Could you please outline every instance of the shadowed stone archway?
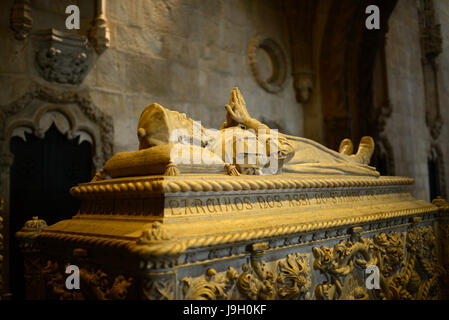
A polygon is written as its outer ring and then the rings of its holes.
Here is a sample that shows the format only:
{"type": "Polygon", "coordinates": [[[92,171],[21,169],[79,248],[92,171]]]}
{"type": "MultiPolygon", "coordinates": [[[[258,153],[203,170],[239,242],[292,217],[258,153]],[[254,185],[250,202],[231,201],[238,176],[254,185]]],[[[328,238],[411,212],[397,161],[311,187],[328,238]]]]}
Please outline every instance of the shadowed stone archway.
{"type": "Polygon", "coordinates": [[[11,137],[24,137],[28,134],[32,134],[38,137],[44,137],[45,133],[53,124],[58,131],[69,139],[73,139],[79,137],[79,141],[87,140],[92,146],[92,173],[104,166],[105,161],[113,155],[113,127],[112,118],[104,113],[94,105],[88,93],[80,90],[71,90],[65,91],[52,89],[34,83],[22,97],[8,105],[0,106],[0,203],[0,215],[3,219],[3,228],[0,235],[0,250],[2,250],[3,262],[0,272],[3,279],[3,286],[0,280],[0,296],[10,292],[9,271],[10,256],[5,248],[9,247],[12,235],[10,231],[10,215],[15,213],[10,213],[10,170],[13,163],[13,155],[10,149],[11,137]]]}

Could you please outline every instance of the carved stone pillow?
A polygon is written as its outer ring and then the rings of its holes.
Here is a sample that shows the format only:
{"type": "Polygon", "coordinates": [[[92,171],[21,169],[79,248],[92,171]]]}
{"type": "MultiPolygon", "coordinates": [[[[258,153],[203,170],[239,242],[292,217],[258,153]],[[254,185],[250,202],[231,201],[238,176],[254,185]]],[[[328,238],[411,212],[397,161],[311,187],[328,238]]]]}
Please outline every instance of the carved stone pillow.
{"type": "Polygon", "coordinates": [[[168,167],[174,163],[181,173],[215,173],[224,172],[225,168],[224,163],[221,159],[207,149],[196,146],[173,144],[164,144],[137,151],[128,151],[115,154],[104,166],[104,172],[113,178],[131,176],[165,174],[168,167]],[[184,153],[184,157],[180,156],[181,148],[186,148],[184,153]],[[203,155],[198,157],[195,158],[194,155],[203,155]]]}

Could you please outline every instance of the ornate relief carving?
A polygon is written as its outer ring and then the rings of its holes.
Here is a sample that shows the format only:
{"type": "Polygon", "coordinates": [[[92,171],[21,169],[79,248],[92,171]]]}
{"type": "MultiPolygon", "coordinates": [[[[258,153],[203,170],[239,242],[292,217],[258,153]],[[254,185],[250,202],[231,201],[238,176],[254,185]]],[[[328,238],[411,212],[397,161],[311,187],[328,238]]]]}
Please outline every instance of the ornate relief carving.
{"type": "MultiPolygon", "coordinates": [[[[330,248],[325,246],[313,248],[314,268],[324,274],[326,278],[325,282],[317,285],[314,291],[317,299],[425,299],[440,298],[441,278],[447,274],[437,260],[436,240],[432,226],[415,227],[421,220],[417,218],[407,232],[391,232],[374,235],[372,239],[361,237],[362,228],[352,228],[350,240],[343,241],[330,248]],[[367,265],[377,265],[380,271],[380,290],[369,290],[365,287],[364,272],[367,265]]],[[[218,274],[215,269],[209,268],[204,275],[195,278],[187,277],[180,279],[181,298],[190,300],[239,299],[311,299],[312,278],[309,254],[293,253],[278,261],[267,263],[262,259],[268,247],[267,243],[257,243],[249,246],[251,253],[248,263],[243,265],[240,273],[232,267],[218,274]]],[[[65,289],[65,280],[64,267],[69,264],[46,259],[40,255],[26,267],[27,275],[34,274],[36,270],[40,270],[47,289],[46,297],[61,299],[124,299],[129,297],[134,280],[121,274],[113,276],[107,274],[100,268],[89,266],[80,269],[83,290],[79,291],[69,291],[65,289]],[[47,260],[45,266],[40,265],[47,260]]],[[[147,274],[142,281],[143,299],[176,299],[176,289],[173,274],[147,274]]]]}
{"type": "MultiPolygon", "coordinates": [[[[364,298],[368,293],[362,282],[351,286],[350,290],[344,290],[347,286],[346,278],[355,271],[363,272],[367,265],[377,265],[377,257],[370,255],[370,251],[373,246],[372,240],[363,238],[359,234],[355,232],[350,240],[342,242],[331,248],[325,246],[313,248],[314,262],[314,269],[319,270],[326,276],[326,281],[322,284],[317,285],[315,289],[315,295],[317,299],[327,299],[331,300],[341,298],[346,299],[362,297],[364,298]]],[[[353,277],[348,280],[354,280],[362,277],[353,277]]]]}
{"type": "Polygon", "coordinates": [[[41,299],[45,297],[41,287],[42,283],[42,273],[44,257],[40,255],[39,249],[35,246],[35,239],[47,226],[45,221],[35,216],[30,220],[26,221],[24,225],[15,235],[18,242],[18,246],[24,255],[24,275],[26,286],[26,298],[32,300],[37,299],[41,299]]]}
{"type": "Polygon", "coordinates": [[[103,270],[90,268],[91,269],[80,269],[80,273],[81,285],[84,285],[83,292],[84,296],[89,299],[103,300],[118,299],[123,300],[127,298],[129,288],[133,282],[133,277],[126,277],[122,274],[113,276],[106,274],[103,270]],[[88,298],[86,291],[90,291],[93,296],[88,298]]]}
{"type": "Polygon", "coordinates": [[[146,275],[143,281],[143,295],[144,299],[153,300],[170,300],[175,299],[175,287],[174,280],[171,274],[158,274],[156,275],[150,274],[146,275]]]}
{"type": "Polygon", "coordinates": [[[211,268],[207,270],[205,275],[195,278],[188,277],[181,279],[181,283],[183,284],[182,289],[183,298],[190,300],[207,300],[228,299],[232,299],[232,289],[238,276],[238,272],[230,266],[227,271],[228,272],[217,274],[216,270],[211,268]]]}
{"type": "Polygon", "coordinates": [[[302,299],[311,297],[308,293],[312,283],[309,262],[309,255],[300,253],[292,254],[274,264],[273,272],[262,259],[264,251],[267,247],[267,243],[258,243],[251,246],[252,253],[248,264],[243,264],[241,273],[230,266],[226,272],[218,273],[213,269],[208,269],[205,275],[193,279],[189,277],[182,279],[183,287],[182,286],[183,299],[207,299],[211,300],[220,299],[238,299],[242,296],[246,299],[254,300],[289,299],[302,299]]]}
{"type": "Polygon", "coordinates": [[[288,255],[286,259],[279,261],[278,265],[279,271],[277,278],[277,292],[280,299],[297,299],[300,297],[309,298],[308,291],[312,284],[310,275],[311,271],[309,263],[309,257],[308,255],[296,253],[288,255]]]}
{"type": "Polygon", "coordinates": [[[15,236],[19,241],[18,243],[21,250],[28,251],[32,251],[36,249],[33,246],[33,241],[41,231],[47,227],[47,223],[44,220],[40,219],[35,215],[31,220],[26,221],[24,225],[21,230],[17,232],[15,236]]]}
{"type": "Polygon", "coordinates": [[[30,220],[26,221],[26,222],[21,230],[21,232],[31,233],[32,234],[36,233],[40,233],[47,225],[45,221],[41,219],[40,219],[36,216],[35,216],[30,220]]]}
{"type": "Polygon", "coordinates": [[[143,231],[141,237],[137,240],[137,244],[151,244],[156,242],[170,240],[174,238],[166,231],[164,226],[159,222],[154,222],[148,230],[143,231]]]}
{"type": "Polygon", "coordinates": [[[410,228],[407,234],[407,240],[408,258],[407,263],[402,273],[399,282],[399,276],[395,282],[394,291],[399,293],[399,297],[403,299],[431,299],[438,298],[440,293],[440,285],[439,280],[447,272],[442,268],[437,259],[436,242],[433,226],[418,227],[410,228]]]}
{"type": "Polygon", "coordinates": [[[46,80],[50,82],[55,82],[65,84],[81,84],[89,69],[89,61],[90,49],[86,37],[71,33],[69,33],[54,29],[49,30],[38,32],[37,36],[39,40],[38,45],[38,50],[36,54],[36,60],[37,68],[41,76],[46,80]]]}
{"type": "Polygon", "coordinates": [[[249,64],[254,77],[258,84],[266,91],[272,93],[276,93],[282,90],[287,76],[287,68],[288,68],[286,55],[280,46],[272,39],[268,38],[264,38],[261,36],[257,36],[251,40],[248,49],[249,64]],[[260,52],[257,50],[262,50],[268,57],[271,63],[260,65],[261,56],[259,56],[260,52]],[[261,73],[261,68],[266,68],[270,69],[270,64],[271,64],[271,72],[266,79],[261,73]]]}
{"type": "Polygon", "coordinates": [[[13,5],[11,9],[10,20],[10,24],[11,28],[14,32],[14,35],[17,40],[23,40],[27,38],[32,28],[32,11],[29,0],[15,0],[13,5]]]}
{"type": "Polygon", "coordinates": [[[124,274],[108,274],[104,272],[102,268],[92,266],[87,257],[87,250],[82,248],[75,248],[73,251],[73,256],[69,263],[68,259],[60,260],[55,260],[46,256],[46,254],[41,253],[35,241],[37,237],[47,226],[46,221],[37,219],[39,217],[33,217],[33,219],[26,222],[24,226],[16,235],[19,241],[19,246],[24,254],[24,274],[27,290],[27,299],[44,299],[77,300],[85,299],[106,300],[113,299],[115,300],[128,298],[128,290],[134,282],[132,277],[125,277],[124,274]],[[80,275],[80,284],[81,290],[67,290],[65,283],[67,275],[65,272],[66,267],[72,263],[79,267],[80,275]]]}
{"type": "Polygon", "coordinates": [[[397,299],[430,299],[439,297],[438,281],[445,272],[438,262],[435,247],[435,238],[432,225],[418,228],[413,226],[407,231],[406,242],[407,253],[404,249],[404,234],[398,232],[382,233],[370,239],[361,237],[341,242],[332,248],[324,247],[314,247],[313,252],[315,257],[314,268],[319,270],[326,276],[327,280],[316,287],[315,294],[318,299],[347,299],[366,298],[397,299]],[[362,273],[368,265],[375,265],[379,267],[380,273],[380,290],[369,292],[365,286],[362,273]],[[347,280],[351,277],[361,279],[356,285],[347,285],[352,282],[347,280]],[[358,277],[353,275],[358,271],[358,277]]]}
{"type": "Polygon", "coordinates": [[[69,300],[74,300],[75,298],[82,299],[82,295],[79,295],[79,291],[71,291],[65,290],[65,285],[64,270],[59,266],[58,262],[55,262],[48,260],[41,269],[43,281],[46,291],[45,297],[48,299],[69,300]]]}
{"type": "MultiPolygon", "coordinates": [[[[449,211],[449,204],[444,198],[438,197],[431,202],[439,208],[440,221],[438,223],[439,231],[438,235],[441,262],[445,270],[449,269],[449,220],[447,219],[449,211]]],[[[448,286],[449,288],[449,273],[446,271],[446,276],[444,286],[446,290],[445,294],[446,298],[449,294],[448,286]]]]}
{"type": "Polygon", "coordinates": [[[80,269],[80,290],[74,290],[70,291],[66,289],[65,284],[66,277],[65,268],[69,263],[64,264],[56,261],[48,260],[45,266],[41,269],[45,287],[46,287],[46,299],[73,300],[122,300],[128,298],[130,289],[134,282],[133,278],[120,274],[116,275],[108,274],[100,268],[96,268],[89,266],[80,269]]]}
{"type": "Polygon", "coordinates": [[[399,270],[403,263],[404,257],[404,247],[403,234],[399,232],[390,232],[389,234],[383,233],[373,236],[373,242],[375,251],[378,256],[380,256],[379,261],[379,267],[381,274],[385,277],[389,277],[399,270]]]}
{"type": "Polygon", "coordinates": [[[144,290],[146,298],[150,300],[172,300],[174,296],[173,288],[173,284],[171,280],[166,280],[168,281],[151,281],[149,287],[145,289],[144,290]]]}
{"type": "Polygon", "coordinates": [[[240,293],[246,298],[252,300],[269,300],[274,299],[274,295],[276,294],[275,285],[275,276],[273,272],[265,267],[266,263],[262,259],[262,255],[264,254],[264,250],[269,247],[267,243],[260,243],[252,245],[251,252],[250,263],[242,266],[243,273],[240,274],[237,281],[237,287],[240,293]]]}
{"type": "MultiPolygon", "coordinates": [[[[98,149],[94,151],[94,163],[97,168],[102,167],[105,160],[109,158],[113,155],[113,125],[112,118],[104,113],[94,105],[91,99],[87,94],[74,91],[59,91],[44,87],[36,84],[29,89],[28,92],[16,101],[0,108],[0,123],[2,123],[3,130],[0,130],[0,142],[5,147],[5,143],[10,137],[6,135],[11,133],[14,127],[18,126],[8,122],[9,118],[19,114],[35,100],[40,100],[60,105],[72,104],[77,104],[80,108],[83,114],[93,123],[98,126],[101,141],[94,141],[98,149]]],[[[34,120],[27,117],[23,120],[34,122],[34,120]]],[[[61,112],[64,113],[64,109],[57,107],[61,112]]],[[[9,150],[5,150],[5,154],[9,154],[9,150]]]]}

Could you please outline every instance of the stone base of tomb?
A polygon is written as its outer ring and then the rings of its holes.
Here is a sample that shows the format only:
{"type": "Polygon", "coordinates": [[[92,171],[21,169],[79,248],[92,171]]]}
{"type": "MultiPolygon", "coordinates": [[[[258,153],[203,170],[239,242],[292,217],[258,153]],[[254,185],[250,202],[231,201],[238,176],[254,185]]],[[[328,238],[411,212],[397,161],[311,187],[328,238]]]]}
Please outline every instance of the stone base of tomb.
{"type": "Polygon", "coordinates": [[[42,221],[32,220],[18,235],[24,252],[28,299],[424,299],[447,298],[449,255],[449,204],[442,199],[436,199],[433,204],[413,198],[408,191],[413,179],[397,177],[368,178],[303,176],[293,175],[233,177],[218,175],[152,176],[106,180],[88,183],[72,188],[71,194],[83,200],[80,211],[72,218],[47,227],[42,221]],[[65,267],[69,265],[77,265],[80,271],[80,289],[67,290],[65,267]]]}

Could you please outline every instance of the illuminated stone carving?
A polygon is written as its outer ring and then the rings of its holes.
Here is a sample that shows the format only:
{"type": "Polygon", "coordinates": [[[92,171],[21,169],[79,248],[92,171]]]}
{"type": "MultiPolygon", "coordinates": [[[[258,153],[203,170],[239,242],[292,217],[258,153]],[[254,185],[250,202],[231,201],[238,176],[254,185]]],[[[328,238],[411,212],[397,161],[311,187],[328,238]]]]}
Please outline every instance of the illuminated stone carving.
{"type": "Polygon", "coordinates": [[[281,134],[255,119],[248,113],[244,99],[238,88],[234,88],[231,93],[230,101],[226,108],[226,119],[220,130],[209,130],[182,114],[167,109],[157,104],[153,103],[142,112],[138,125],[139,151],[118,153],[108,161],[103,170],[95,179],[100,179],[105,173],[113,177],[118,177],[154,174],[176,175],[179,173],[226,172],[230,175],[247,174],[251,175],[260,174],[299,173],[328,175],[379,176],[378,171],[368,165],[374,149],[374,141],[369,137],[362,137],[357,154],[352,154],[353,146],[349,139],[345,139],[340,146],[340,152],[336,152],[308,139],[281,134]],[[186,150],[189,155],[187,159],[179,154],[178,150],[186,150]],[[193,161],[191,156],[200,158],[198,162],[193,161]]]}
{"type": "MultiPolygon", "coordinates": [[[[140,151],[119,153],[112,157],[92,181],[73,187],[70,192],[83,202],[75,217],[35,231],[32,237],[21,237],[31,250],[24,250],[28,267],[25,277],[35,279],[27,284],[30,297],[66,299],[377,299],[431,299],[447,297],[443,284],[448,278],[437,250],[442,245],[439,241],[445,233],[443,223],[447,223],[447,206],[440,198],[433,204],[414,198],[407,190],[413,179],[402,177],[380,177],[367,165],[374,146],[370,138],[364,137],[358,151],[354,156],[352,142],[344,139],[337,153],[305,139],[283,135],[279,150],[286,160],[280,167],[285,171],[262,175],[248,174],[247,168],[232,161],[227,163],[219,157],[221,168],[217,170],[186,165],[178,165],[169,152],[175,143],[169,143],[170,131],[194,122],[186,116],[152,104],[141,116],[138,127],[140,151]],[[65,288],[65,265],[78,265],[83,288],[76,293],[65,288]],[[380,289],[370,288],[365,284],[365,271],[369,267],[378,267],[380,289]],[[294,159],[312,159],[312,169],[301,170],[311,163],[297,163],[294,159]],[[340,174],[329,175],[329,170],[336,169],[340,174]],[[356,174],[367,170],[373,174],[356,174]],[[295,172],[288,172],[289,164],[295,172]],[[229,175],[235,170],[239,175],[229,175]]],[[[259,139],[258,127],[269,128],[249,116],[243,98],[237,89],[233,89],[223,129],[235,128],[244,135],[259,139]]],[[[189,138],[184,146],[207,150],[207,144],[194,145],[189,138]]]]}

